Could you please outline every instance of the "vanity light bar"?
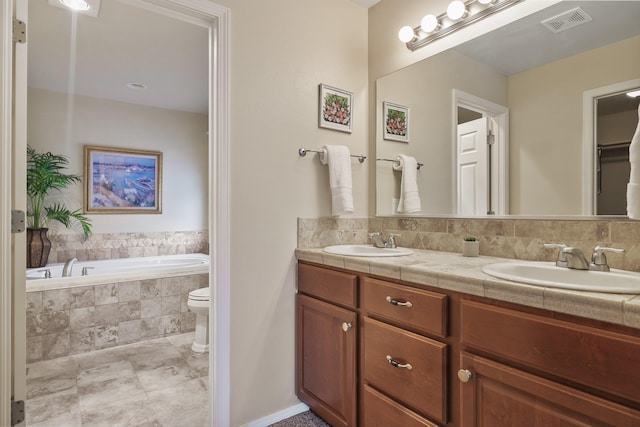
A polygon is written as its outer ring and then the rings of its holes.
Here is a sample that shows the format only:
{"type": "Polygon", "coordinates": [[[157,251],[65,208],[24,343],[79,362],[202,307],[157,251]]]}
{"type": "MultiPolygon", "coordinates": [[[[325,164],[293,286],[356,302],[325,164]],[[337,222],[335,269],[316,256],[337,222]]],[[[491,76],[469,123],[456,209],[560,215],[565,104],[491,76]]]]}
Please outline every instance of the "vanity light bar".
{"type": "MultiPolygon", "coordinates": [[[[469,0],[464,3],[466,14],[460,20],[455,20],[449,17],[446,11],[437,17],[437,21],[438,25],[434,31],[430,33],[424,32],[420,25],[413,29],[413,38],[405,43],[409,50],[414,51],[469,25],[525,0],[499,0],[487,2],[484,0],[469,0]]],[[[405,32],[411,27],[402,27],[405,32]]]]}

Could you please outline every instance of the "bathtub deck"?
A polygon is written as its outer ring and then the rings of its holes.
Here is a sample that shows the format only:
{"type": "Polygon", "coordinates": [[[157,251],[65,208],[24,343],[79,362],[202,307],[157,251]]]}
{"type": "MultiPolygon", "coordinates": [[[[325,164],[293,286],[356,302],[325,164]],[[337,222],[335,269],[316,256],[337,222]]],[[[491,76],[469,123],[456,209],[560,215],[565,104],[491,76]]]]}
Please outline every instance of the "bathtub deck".
{"type": "Polygon", "coordinates": [[[202,354],[194,353],[190,349],[195,333],[187,333],[111,348],[29,364],[27,376],[26,422],[30,427],[47,426],[89,426],[122,425],[130,426],[143,425],[166,426],[186,425],[191,426],[209,426],[208,359],[209,353],[202,354]]]}

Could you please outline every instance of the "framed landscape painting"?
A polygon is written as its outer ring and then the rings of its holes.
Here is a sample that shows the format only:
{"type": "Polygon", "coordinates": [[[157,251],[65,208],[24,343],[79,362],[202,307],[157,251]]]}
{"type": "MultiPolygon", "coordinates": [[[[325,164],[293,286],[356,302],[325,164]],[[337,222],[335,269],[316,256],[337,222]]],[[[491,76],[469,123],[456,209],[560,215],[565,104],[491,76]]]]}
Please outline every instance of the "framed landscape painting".
{"type": "Polygon", "coordinates": [[[91,146],[86,145],[84,149],[85,179],[85,213],[138,213],[157,214],[161,213],[162,177],[162,153],[153,151],[127,149],[91,146]]]}
{"type": "Polygon", "coordinates": [[[326,128],[351,133],[352,129],[353,103],[353,93],[326,85],[321,84],[319,98],[320,103],[319,108],[319,127],[326,128]]]}
{"type": "Polygon", "coordinates": [[[386,140],[391,140],[409,143],[409,107],[384,101],[383,104],[383,117],[384,129],[383,138],[386,140]]]}

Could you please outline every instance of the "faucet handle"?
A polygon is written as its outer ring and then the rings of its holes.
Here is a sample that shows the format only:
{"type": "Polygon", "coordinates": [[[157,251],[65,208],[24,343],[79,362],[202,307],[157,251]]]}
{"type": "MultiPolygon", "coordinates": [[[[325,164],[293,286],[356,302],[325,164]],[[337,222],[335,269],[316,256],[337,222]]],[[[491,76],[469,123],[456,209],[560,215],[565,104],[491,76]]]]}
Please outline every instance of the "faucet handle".
{"type": "Polygon", "coordinates": [[[44,278],[50,278],[52,277],[50,269],[43,269],[41,270],[36,270],[39,272],[43,272],[44,274],[44,278]]]}
{"type": "Polygon", "coordinates": [[[389,248],[396,248],[396,238],[401,236],[400,234],[390,233],[387,245],[385,245],[389,248]]]}
{"type": "Polygon", "coordinates": [[[605,252],[619,253],[623,253],[626,251],[623,249],[611,248],[607,247],[595,246],[593,251],[592,258],[592,263],[590,267],[591,270],[602,271],[609,271],[610,269],[607,263],[605,252]]]}
{"type": "Polygon", "coordinates": [[[96,268],[92,266],[86,266],[82,268],[82,270],[81,275],[84,276],[88,275],[88,270],[96,268]]]}
{"type": "Polygon", "coordinates": [[[568,265],[566,254],[563,250],[568,247],[565,243],[545,243],[542,245],[546,248],[558,248],[560,249],[556,263],[556,266],[561,267],[567,267],[568,265]]]}

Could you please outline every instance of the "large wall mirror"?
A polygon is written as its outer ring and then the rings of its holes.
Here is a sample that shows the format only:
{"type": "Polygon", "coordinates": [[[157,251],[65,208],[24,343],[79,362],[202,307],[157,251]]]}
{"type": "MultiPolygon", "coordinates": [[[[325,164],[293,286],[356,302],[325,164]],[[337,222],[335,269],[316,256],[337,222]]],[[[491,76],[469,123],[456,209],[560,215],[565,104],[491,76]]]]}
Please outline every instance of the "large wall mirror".
{"type": "Polygon", "coordinates": [[[511,215],[534,216],[626,215],[626,184],[629,175],[628,146],[638,122],[638,98],[627,97],[627,92],[640,87],[640,1],[563,1],[496,30],[383,77],[376,82],[376,210],[378,216],[405,215],[397,208],[401,192],[402,173],[394,168],[396,156],[413,156],[421,165],[416,174],[421,206],[418,216],[464,216],[511,215]],[[391,126],[399,114],[407,119],[407,136],[396,137],[391,126]],[[392,115],[385,106],[397,106],[392,115]]]}

